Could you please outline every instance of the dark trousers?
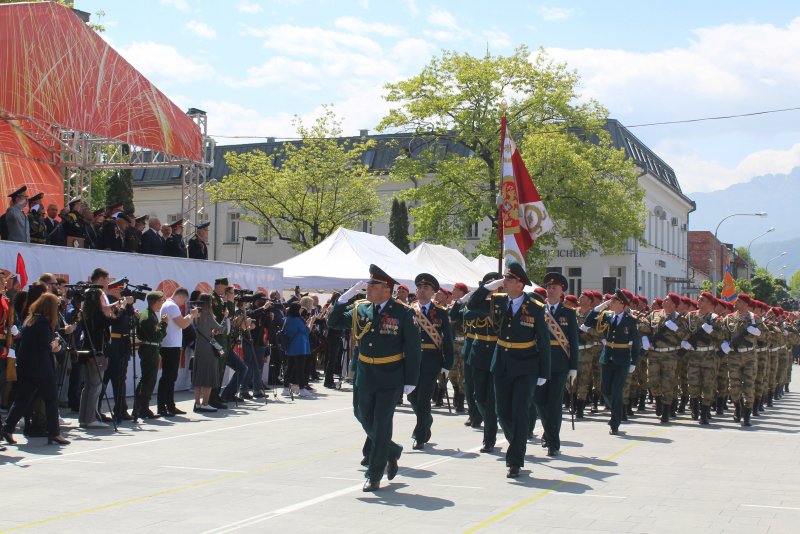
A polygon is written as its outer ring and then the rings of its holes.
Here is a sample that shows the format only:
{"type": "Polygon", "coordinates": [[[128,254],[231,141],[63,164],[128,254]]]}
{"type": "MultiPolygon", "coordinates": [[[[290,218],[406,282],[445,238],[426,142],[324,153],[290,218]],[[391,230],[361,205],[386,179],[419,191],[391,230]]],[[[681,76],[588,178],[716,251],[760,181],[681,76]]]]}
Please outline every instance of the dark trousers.
{"type": "Polygon", "coordinates": [[[11,407],[4,425],[4,431],[12,433],[19,421],[24,415],[37,394],[43,401],[45,405],[45,412],[47,423],[47,433],[50,438],[60,434],[57,394],[57,388],[53,377],[37,378],[18,380],[16,387],[16,398],[11,407]]]}
{"type": "Polygon", "coordinates": [[[562,422],[562,410],[564,391],[567,377],[567,373],[552,373],[550,378],[544,385],[536,387],[534,398],[535,407],[539,417],[541,418],[545,436],[547,439],[548,448],[552,448],[556,450],[560,450],[560,430],[562,422]]]}
{"type": "MultiPolygon", "coordinates": [[[[354,381],[352,390],[352,401],[354,414],[357,420],[361,423],[360,413],[358,407],[358,387],[354,381]]],[[[362,447],[362,456],[369,457],[372,448],[372,444],[371,440],[369,436],[367,436],[364,443],[362,447]]]]}
{"type": "Polygon", "coordinates": [[[242,345],[246,364],[248,368],[240,388],[242,392],[252,388],[254,393],[263,392],[264,389],[261,377],[262,377],[266,347],[253,344],[245,340],[242,345]]]}
{"type": "Polygon", "coordinates": [[[325,376],[325,386],[333,386],[335,374],[343,372],[341,368],[342,362],[342,355],[343,351],[342,340],[340,336],[329,336],[326,351],[325,376]]]}
{"type": "Polygon", "coordinates": [[[369,456],[369,466],[364,476],[374,482],[379,481],[383,475],[389,458],[399,459],[403,448],[392,441],[393,423],[393,416],[395,408],[402,392],[402,387],[373,390],[369,390],[361,387],[358,392],[358,400],[359,420],[372,444],[369,456]]]}
{"type": "Polygon", "coordinates": [[[490,371],[476,368],[471,368],[473,377],[475,406],[479,413],[479,420],[483,418],[483,444],[490,447],[495,445],[498,427],[494,385],[493,376],[490,371]]]}
{"type": "Polygon", "coordinates": [[[71,411],[78,412],[80,407],[80,400],[84,378],[84,370],[85,364],[75,361],[71,361],[70,366],[70,372],[68,386],[68,405],[71,411]]]}
{"type": "Polygon", "coordinates": [[[298,355],[294,356],[286,356],[287,360],[287,367],[285,375],[285,386],[288,387],[292,384],[303,387],[304,376],[305,372],[305,361],[308,356],[304,355],[298,355]]]}
{"type": "Polygon", "coordinates": [[[127,370],[129,359],[129,342],[125,340],[113,339],[107,347],[108,365],[103,378],[103,388],[106,388],[110,381],[114,398],[114,406],[113,410],[115,418],[119,419],[123,413],[127,411],[126,392],[126,386],[127,370]]]}
{"type": "Polygon", "coordinates": [[[483,416],[476,401],[477,392],[474,385],[475,381],[474,376],[474,368],[466,362],[466,356],[463,360],[463,371],[465,394],[468,410],[468,415],[471,421],[475,424],[480,424],[483,419],[483,416]]]}
{"type": "Polygon", "coordinates": [[[609,424],[612,429],[618,429],[622,418],[623,402],[623,391],[628,374],[628,365],[620,366],[606,364],[601,366],[601,392],[605,400],[606,406],[610,408],[611,416],[609,424]]]}
{"type": "Polygon", "coordinates": [[[170,410],[175,409],[174,390],[175,383],[177,379],[181,352],[181,347],[161,347],[160,351],[162,366],[162,373],[158,383],[157,404],[159,411],[170,410]]]}
{"type": "Polygon", "coordinates": [[[537,376],[527,374],[514,377],[506,375],[494,377],[497,412],[502,430],[509,444],[506,454],[506,464],[510,467],[523,467],[529,428],[529,410],[532,396],[535,391],[537,376]]]}
{"type": "Polygon", "coordinates": [[[408,395],[408,399],[411,404],[416,416],[416,424],[412,434],[412,438],[422,443],[427,443],[430,439],[433,420],[431,413],[431,402],[434,390],[437,384],[438,373],[420,373],[418,384],[412,393],[408,395]]]}
{"type": "Polygon", "coordinates": [[[248,365],[235,353],[231,349],[226,360],[225,365],[233,370],[234,373],[227,385],[222,392],[221,395],[222,400],[226,402],[235,400],[233,399],[238,393],[241,385],[245,383],[245,378],[248,373],[248,365]]]}
{"type": "Polygon", "coordinates": [[[137,413],[142,414],[148,412],[151,396],[156,384],[160,357],[156,347],[153,346],[146,349],[140,349],[139,356],[141,371],[139,383],[136,388],[136,397],[134,409],[137,413]]]}

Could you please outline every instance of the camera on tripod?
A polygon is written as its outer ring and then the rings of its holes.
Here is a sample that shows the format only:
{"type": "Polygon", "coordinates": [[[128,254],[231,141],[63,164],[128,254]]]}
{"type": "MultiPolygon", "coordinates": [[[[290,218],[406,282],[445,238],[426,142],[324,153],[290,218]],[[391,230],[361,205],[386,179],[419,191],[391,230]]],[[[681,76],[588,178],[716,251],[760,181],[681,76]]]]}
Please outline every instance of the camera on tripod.
{"type": "Polygon", "coordinates": [[[120,296],[125,297],[131,296],[136,301],[140,300],[142,301],[146,299],[147,293],[152,290],[150,287],[144,284],[140,285],[133,284],[129,283],[128,278],[123,278],[120,282],[124,283],[125,287],[120,291],[120,296]]]}
{"type": "Polygon", "coordinates": [[[74,284],[64,286],[67,288],[66,294],[66,298],[75,303],[83,302],[86,291],[90,289],[102,289],[103,286],[81,281],[74,284]]]}
{"type": "Polygon", "coordinates": [[[253,303],[256,299],[253,290],[242,289],[238,289],[234,288],[234,292],[235,298],[239,303],[253,303]]]}

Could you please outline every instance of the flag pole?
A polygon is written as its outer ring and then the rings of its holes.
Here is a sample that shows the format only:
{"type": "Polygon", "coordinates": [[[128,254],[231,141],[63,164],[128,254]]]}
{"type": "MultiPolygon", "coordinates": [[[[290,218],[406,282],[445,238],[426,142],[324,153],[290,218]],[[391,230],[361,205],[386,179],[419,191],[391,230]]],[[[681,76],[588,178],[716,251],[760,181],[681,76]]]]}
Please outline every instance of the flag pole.
{"type": "Polygon", "coordinates": [[[502,200],[500,196],[502,190],[503,176],[504,152],[504,146],[506,130],[506,101],[502,99],[500,106],[502,111],[500,145],[499,175],[497,205],[497,218],[499,245],[498,264],[498,272],[502,274],[503,270],[504,236],[502,210],[502,200]]]}

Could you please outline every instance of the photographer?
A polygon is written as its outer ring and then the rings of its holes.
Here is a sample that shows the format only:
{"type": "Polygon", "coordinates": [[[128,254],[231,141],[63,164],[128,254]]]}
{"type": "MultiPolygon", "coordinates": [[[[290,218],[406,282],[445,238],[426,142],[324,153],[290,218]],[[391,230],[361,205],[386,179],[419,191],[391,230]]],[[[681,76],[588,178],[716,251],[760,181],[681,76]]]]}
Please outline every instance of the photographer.
{"type": "Polygon", "coordinates": [[[335,389],[334,378],[335,374],[344,372],[341,368],[342,360],[342,355],[344,347],[343,331],[332,328],[327,323],[327,317],[331,310],[333,305],[338,299],[341,294],[335,291],[321,313],[321,319],[325,321],[325,334],[326,344],[325,367],[325,374],[324,387],[331,389],[335,389]]]}
{"type": "Polygon", "coordinates": [[[68,441],[60,435],[58,412],[57,390],[53,354],[61,349],[59,341],[54,335],[58,320],[58,311],[59,299],[53,294],[44,294],[30,307],[30,311],[23,324],[23,330],[19,347],[18,366],[19,378],[17,398],[12,406],[2,431],[2,437],[10,444],[14,444],[13,431],[37,392],[45,402],[46,410],[48,444],[67,445],[68,441]]]}
{"type": "Polygon", "coordinates": [[[273,385],[277,386],[281,384],[280,372],[282,367],[283,353],[281,345],[277,342],[278,334],[284,326],[285,318],[285,310],[280,295],[277,291],[273,291],[270,295],[270,306],[268,314],[269,320],[268,333],[269,347],[270,353],[268,359],[268,385],[273,385]]]}
{"type": "Polygon", "coordinates": [[[212,299],[210,294],[204,293],[198,297],[199,317],[193,322],[198,334],[195,343],[195,356],[193,365],[194,375],[193,380],[195,396],[194,412],[201,413],[216,412],[217,408],[209,405],[211,389],[221,382],[219,362],[220,358],[218,352],[210,345],[214,335],[222,331],[223,326],[214,319],[211,306],[212,299]]]}
{"type": "MultiPolygon", "coordinates": [[[[253,319],[255,327],[251,332],[251,336],[253,340],[253,354],[252,358],[246,361],[254,363],[250,366],[257,368],[251,370],[250,374],[251,380],[245,382],[245,387],[252,385],[253,396],[258,397],[264,397],[264,383],[262,379],[266,355],[268,335],[271,324],[271,313],[272,303],[267,300],[265,295],[259,292],[254,295],[253,310],[248,312],[248,316],[253,319]]],[[[246,399],[246,392],[242,394],[246,399]]]]}
{"type": "Polygon", "coordinates": [[[220,395],[222,402],[243,402],[244,400],[239,394],[240,387],[246,383],[249,367],[236,353],[234,349],[240,335],[244,338],[245,332],[249,337],[249,332],[254,326],[241,309],[242,301],[237,302],[237,291],[240,299],[246,292],[241,290],[237,290],[232,286],[228,286],[225,291],[226,299],[233,299],[234,310],[238,310],[229,321],[228,354],[225,364],[235,372],[220,395]]]}
{"type": "MultiPolygon", "coordinates": [[[[117,422],[131,419],[128,410],[126,399],[126,385],[127,371],[131,350],[131,333],[132,327],[131,322],[136,320],[137,314],[133,306],[134,297],[132,302],[124,304],[127,320],[118,322],[112,325],[109,345],[107,349],[108,365],[103,377],[103,389],[111,382],[114,401],[113,416],[117,422]]],[[[132,293],[128,291],[123,292],[128,280],[124,278],[107,285],[108,301],[112,304],[122,301],[124,293],[132,293]]],[[[105,422],[111,422],[106,418],[101,414],[101,419],[105,422]]]]}
{"type": "Polygon", "coordinates": [[[248,368],[240,385],[240,396],[244,399],[251,399],[255,396],[263,397],[263,384],[261,377],[265,348],[264,339],[265,331],[264,318],[267,314],[265,308],[266,296],[261,292],[250,295],[242,295],[239,299],[237,314],[233,321],[234,331],[239,330],[241,334],[241,339],[244,361],[248,368]],[[252,388],[253,394],[248,391],[252,388]]]}
{"type": "Polygon", "coordinates": [[[191,325],[193,319],[197,318],[199,314],[198,309],[193,309],[184,317],[180,308],[185,306],[189,296],[187,288],[179,287],[174,291],[172,296],[165,301],[160,311],[160,315],[167,317],[166,335],[161,342],[160,350],[162,366],[162,374],[158,384],[157,402],[159,415],[169,417],[186,414],[176,406],[174,398],[174,386],[177,378],[183,339],[182,331],[191,325]]]}
{"type": "Polygon", "coordinates": [[[301,315],[301,307],[299,302],[293,302],[289,306],[284,330],[288,339],[288,347],[286,351],[287,367],[285,382],[287,388],[291,388],[291,392],[284,390],[284,395],[298,395],[303,398],[309,398],[314,396],[306,387],[308,386],[307,375],[305,371],[305,362],[310,356],[309,328],[301,315]]]}

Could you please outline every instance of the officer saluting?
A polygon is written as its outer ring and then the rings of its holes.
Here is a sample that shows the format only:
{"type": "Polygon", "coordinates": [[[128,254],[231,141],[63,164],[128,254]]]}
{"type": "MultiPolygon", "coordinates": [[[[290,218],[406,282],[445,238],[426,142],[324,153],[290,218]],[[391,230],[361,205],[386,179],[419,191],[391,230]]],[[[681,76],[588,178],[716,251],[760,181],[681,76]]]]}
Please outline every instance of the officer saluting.
{"type": "Polygon", "coordinates": [[[544,305],[522,290],[531,283],[520,263],[510,261],[502,279],[485,284],[474,292],[468,303],[468,309],[488,309],[492,323],[497,332],[497,344],[491,366],[494,377],[497,413],[509,446],[506,452],[507,478],[518,478],[524,460],[530,423],[529,410],[532,398],[537,386],[544,385],[550,376],[550,338],[544,315],[544,305]],[[493,295],[490,300],[485,300],[489,293],[503,285],[506,292],[493,295]]]}
{"type": "Polygon", "coordinates": [[[596,306],[585,319],[584,325],[590,328],[595,328],[602,337],[603,348],[600,356],[601,372],[601,391],[607,407],[611,407],[610,434],[616,435],[622,418],[623,400],[623,391],[628,375],[632,373],[638,360],[641,344],[636,319],[632,317],[628,308],[630,301],[630,291],[617,289],[611,298],[596,306]],[[609,307],[611,311],[604,311],[609,307]]]}
{"type": "Polygon", "coordinates": [[[385,469],[389,480],[393,479],[397,473],[402,447],[392,441],[392,422],[394,410],[401,393],[410,394],[419,380],[421,352],[419,330],[412,310],[391,298],[393,287],[397,282],[375,265],[370,265],[370,281],[357,283],[337,300],[328,318],[329,327],[344,330],[351,329],[359,345],[356,378],[359,420],[372,443],[363,491],[377,491],[385,469]],[[367,298],[348,307],[347,302],[365,288],[367,298]]]}
{"type": "Polygon", "coordinates": [[[208,258],[208,251],[207,247],[209,221],[201,224],[197,225],[195,235],[190,238],[188,242],[188,258],[207,260],[208,258]]]}
{"type": "Polygon", "coordinates": [[[447,309],[432,301],[432,297],[441,288],[435,277],[427,273],[422,273],[415,278],[417,301],[411,305],[415,313],[421,336],[422,359],[416,388],[408,397],[416,416],[417,420],[412,436],[414,450],[421,450],[430,439],[433,419],[431,415],[431,401],[439,373],[452,368],[454,357],[453,337],[447,309]]]}

